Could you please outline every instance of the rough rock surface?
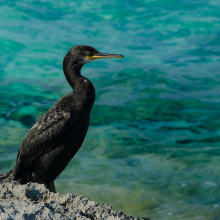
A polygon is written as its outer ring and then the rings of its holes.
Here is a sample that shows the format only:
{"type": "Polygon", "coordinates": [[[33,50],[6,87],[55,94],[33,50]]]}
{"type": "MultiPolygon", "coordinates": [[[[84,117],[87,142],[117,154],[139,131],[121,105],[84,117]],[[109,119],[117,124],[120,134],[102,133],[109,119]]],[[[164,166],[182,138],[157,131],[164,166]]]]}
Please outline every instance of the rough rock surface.
{"type": "MultiPolygon", "coordinates": [[[[126,215],[120,211],[113,211],[111,206],[107,204],[98,204],[81,195],[77,195],[71,194],[61,195],[58,193],[53,193],[48,190],[43,184],[33,183],[29,183],[25,185],[20,185],[17,181],[12,183],[4,183],[0,184],[0,219],[9,220],[17,219],[21,220],[41,220],[39,219],[66,220],[72,219],[77,220],[85,220],[89,219],[94,220],[114,220],[112,219],[121,220],[140,220],[140,218],[136,218],[131,216],[126,215]]],[[[145,220],[150,220],[147,218],[141,218],[145,220]]]]}

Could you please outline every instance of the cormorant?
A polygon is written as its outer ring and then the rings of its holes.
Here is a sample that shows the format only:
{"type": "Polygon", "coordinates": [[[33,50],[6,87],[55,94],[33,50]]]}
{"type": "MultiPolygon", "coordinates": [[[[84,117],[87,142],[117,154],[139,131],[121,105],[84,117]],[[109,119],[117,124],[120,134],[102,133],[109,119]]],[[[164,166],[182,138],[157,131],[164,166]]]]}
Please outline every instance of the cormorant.
{"type": "Polygon", "coordinates": [[[28,132],[19,149],[15,166],[12,170],[5,174],[0,175],[0,181],[4,182],[9,181],[17,181],[23,184],[30,182],[34,182],[43,183],[47,186],[49,190],[55,192],[54,181],[64,169],[80,148],[83,142],[89,126],[90,116],[90,112],[95,100],[95,89],[91,81],[81,75],[80,71],[83,65],[96,59],[105,58],[123,58],[123,55],[113,54],[101,53],[92,47],[84,45],[79,45],[71,48],[63,60],[63,69],[65,76],[73,91],[63,97],[52,106],[44,115],[40,117],[28,132]]]}

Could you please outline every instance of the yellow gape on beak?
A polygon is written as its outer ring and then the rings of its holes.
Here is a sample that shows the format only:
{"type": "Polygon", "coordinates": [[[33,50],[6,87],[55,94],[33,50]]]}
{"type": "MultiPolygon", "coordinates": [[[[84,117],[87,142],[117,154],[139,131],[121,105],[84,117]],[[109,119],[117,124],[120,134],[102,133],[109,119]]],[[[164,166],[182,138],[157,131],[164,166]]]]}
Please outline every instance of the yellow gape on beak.
{"type": "Polygon", "coordinates": [[[92,60],[104,58],[124,58],[123,55],[115,54],[100,53],[96,54],[97,55],[90,56],[90,53],[87,53],[87,56],[84,58],[92,60]]]}

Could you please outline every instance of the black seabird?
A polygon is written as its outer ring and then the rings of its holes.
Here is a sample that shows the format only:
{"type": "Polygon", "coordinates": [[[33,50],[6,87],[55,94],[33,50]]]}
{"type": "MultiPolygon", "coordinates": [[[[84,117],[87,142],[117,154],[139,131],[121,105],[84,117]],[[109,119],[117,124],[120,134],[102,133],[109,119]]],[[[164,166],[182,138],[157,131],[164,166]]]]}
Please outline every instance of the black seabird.
{"type": "Polygon", "coordinates": [[[63,69],[65,76],[73,91],[63,97],[50,108],[44,115],[40,117],[30,130],[19,148],[15,168],[5,174],[0,175],[0,181],[4,182],[9,181],[17,181],[23,184],[30,182],[44,183],[51,191],[55,192],[54,181],[64,169],[80,148],[84,140],[89,126],[90,116],[90,112],[95,100],[95,89],[90,80],[82,76],[80,72],[83,65],[96,59],[105,58],[123,58],[123,55],[101,53],[92,47],[84,45],[79,45],[70,49],[63,61],[63,69]]]}

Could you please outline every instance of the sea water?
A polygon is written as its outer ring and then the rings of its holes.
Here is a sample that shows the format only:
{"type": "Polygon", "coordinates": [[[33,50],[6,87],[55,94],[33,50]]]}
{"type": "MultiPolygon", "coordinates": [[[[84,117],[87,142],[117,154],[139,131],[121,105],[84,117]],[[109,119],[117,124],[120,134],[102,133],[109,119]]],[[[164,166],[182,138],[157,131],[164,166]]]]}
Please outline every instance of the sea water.
{"type": "Polygon", "coordinates": [[[94,83],[96,90],[96,101],[91,113],[90,127],[82,147],[55,182],[58,192],[82,194],[99,203],[105,202],[111,204],[113,208],[135,216],[142,216],[163,220],[171,219],[186,220],[194,219],[215,220],[220,219],[220,16],[220,0],[120,0],[104,1],[40,0],[20,0],[10,1],[0,0],[0,7],[0,170],[1,174],[14,167],[18,149],[27,132],[36,120],[59,99],[71,90],[62,72],[62,62],[65,55],[72,46],[84,44],[93,46],[101,52],[123,54],[125,59],[101,59],[85,65],[82,70],[82,74],[94,83]]]}

